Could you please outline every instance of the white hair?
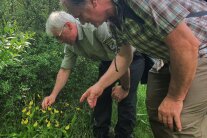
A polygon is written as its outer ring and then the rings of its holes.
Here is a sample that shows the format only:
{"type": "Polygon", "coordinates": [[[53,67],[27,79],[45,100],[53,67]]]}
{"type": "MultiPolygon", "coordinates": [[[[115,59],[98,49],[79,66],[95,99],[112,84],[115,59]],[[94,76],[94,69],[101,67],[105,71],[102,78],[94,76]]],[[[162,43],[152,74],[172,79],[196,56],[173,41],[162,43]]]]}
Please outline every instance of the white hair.
{"type": "Polygon", "coordinates": [[[52,12],[49,16],[46,23],[46,32],[49,36],[53,36],[53,34],[52,30],[58,30],[60,31],[65,24],[65,23],[70,22],[71,22],[75,23],[76,21],[76,19],[71,15],[63,11],[54,11],[56,12],[52,12]]]}

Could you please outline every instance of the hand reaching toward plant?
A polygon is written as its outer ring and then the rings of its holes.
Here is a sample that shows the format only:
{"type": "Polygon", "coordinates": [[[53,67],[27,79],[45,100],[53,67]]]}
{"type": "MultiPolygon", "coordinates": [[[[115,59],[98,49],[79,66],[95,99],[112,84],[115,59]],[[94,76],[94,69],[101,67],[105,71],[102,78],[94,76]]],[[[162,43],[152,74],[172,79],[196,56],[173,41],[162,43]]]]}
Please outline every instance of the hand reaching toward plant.
{"type": "Polygon", "coordinates": [[[104,89],[102,87],[101,88],[97,82],[96,84],[95,84],[88,89],[87,90],[81,97],[80,100],[80,102],[83,102],[86,98],[88,103],[90,107],[90,108],[94,108],[96,105],[97,100],[100,95],[102,94],[104,89]]]}
{"type": "Polygon", "coordinates": [[[43,109],[47,109],[46,108],[54,103],[56,99],[56,96],[55,96],[52,95],[48,96],[43,99],[42,106],[43,109]]]}

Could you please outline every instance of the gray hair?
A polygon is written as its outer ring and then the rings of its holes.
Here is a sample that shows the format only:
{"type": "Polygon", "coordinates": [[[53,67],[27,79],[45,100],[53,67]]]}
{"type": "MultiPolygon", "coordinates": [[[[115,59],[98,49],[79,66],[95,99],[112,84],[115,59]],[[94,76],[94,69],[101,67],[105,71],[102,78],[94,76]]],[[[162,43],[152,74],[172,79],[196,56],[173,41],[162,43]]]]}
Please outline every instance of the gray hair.
{"type": "Polygon", "coordinates": [[[46,23],[46,32],[49,36],[53,36],[53,34],[52,30],[54,30],[55,29],[60,31],[64,25],[68,22],[72,22],[75,23],[76,21],[76,19],[71,15],[63,11],[54,11],[56,12],[52,12],[49,16],[46,23]]]}

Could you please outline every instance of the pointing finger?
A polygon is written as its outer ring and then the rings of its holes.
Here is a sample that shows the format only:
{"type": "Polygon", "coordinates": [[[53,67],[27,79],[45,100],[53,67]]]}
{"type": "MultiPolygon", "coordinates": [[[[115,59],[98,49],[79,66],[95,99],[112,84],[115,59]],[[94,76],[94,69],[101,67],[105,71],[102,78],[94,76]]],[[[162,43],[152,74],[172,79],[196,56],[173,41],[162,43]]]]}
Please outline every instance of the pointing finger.
{"type": "Polygon", "coordinates": [[[89,95],[89,92],[87,91],[81,96],[80,100],[81,104],[89,95]]]}

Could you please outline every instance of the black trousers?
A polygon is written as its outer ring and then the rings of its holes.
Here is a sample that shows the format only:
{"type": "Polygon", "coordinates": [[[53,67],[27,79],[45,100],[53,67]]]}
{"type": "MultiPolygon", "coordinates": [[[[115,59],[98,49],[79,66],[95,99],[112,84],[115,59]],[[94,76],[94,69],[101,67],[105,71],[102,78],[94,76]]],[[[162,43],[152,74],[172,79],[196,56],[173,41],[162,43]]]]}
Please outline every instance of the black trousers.
{"type": "MultiPolygon", "coordinates": [[[[137,90],[138,84],[141,79],[144,69],[145,63],[144,58],[140,55],[135,55],[132,62],[130,66],[130,88],[129,95],[124,99],[120,102],[118,104],[118,121],[115,128],[115,134],[117,138],[130,138],[134,128],[136,120],[136,114],[137,94],[137,90]]],[[[112,100],[111,96],[112,88],[114,85],[113,83],[112,85],[105,89],[103,93],[98,99],[97,103],[94,109],[93,117],[94,121],[93,128],[94,136],[97,138],[108,138],[108,136],[109,128],[111,123],[112,107],[112,100]]],[[[111,63],[110,61],[102,61],[99,67],[99,78],[106,72],[109,67],[111,63]]]]}

